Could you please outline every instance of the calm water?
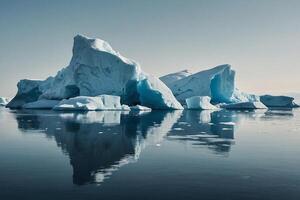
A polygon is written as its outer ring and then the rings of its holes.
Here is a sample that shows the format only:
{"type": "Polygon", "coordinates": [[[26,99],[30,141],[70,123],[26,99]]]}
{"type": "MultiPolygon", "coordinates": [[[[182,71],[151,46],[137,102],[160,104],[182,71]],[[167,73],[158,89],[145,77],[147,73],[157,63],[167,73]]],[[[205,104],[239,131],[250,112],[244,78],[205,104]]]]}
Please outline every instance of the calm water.
{"type": "Polygon", "coordinates": [[[47,111],[11,111],[1,108],[0,116],[0,200],[27,199],[34,200],[53,199],[106,199],[170,199],[174,200],[201,199],[235,199],[239,200],[252,199],[300,199],[300,110],[290,110],[246,111],[241,112],[235,111],[183,111],[167,112],[157,111],[145,113],[99,112],[77,113],[67,113],[47,111]]]}

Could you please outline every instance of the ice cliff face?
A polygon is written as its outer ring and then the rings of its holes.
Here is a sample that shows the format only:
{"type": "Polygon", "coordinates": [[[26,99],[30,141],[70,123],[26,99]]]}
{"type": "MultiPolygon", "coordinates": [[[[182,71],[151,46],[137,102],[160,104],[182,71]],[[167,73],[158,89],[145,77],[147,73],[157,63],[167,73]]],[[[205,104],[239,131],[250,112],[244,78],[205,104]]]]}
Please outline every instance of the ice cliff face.
{"type": "MultiPolygon", "coordinates": [[[[227,65],[221,65],[211,69],[203,71],[187,76],[175,81],[169,82],[170,81],[165,82],[169,87],[172,91],[177,100],[184,103],[185,99],[195,96],[208,96],[212,98],[212,102],[219,103],[233,103],[240,102],[255,101],[260,99],[254,95],[249,95],[241,92],[236,88],[235,83],[235,71],[231,69],[231,66],[226,64],[227,65]]],[[[167,77],[172,76],[172,74],[161,77],[161,80],[165,81],[167,77]]]]}
{"type": "MultiPolygon", "coordinates": [[[[50,77],[44,81],[21,80],[18,84],[18,92],[14,99],[7,106],[11,108],[20,108],[26,103],[33,102],[41,99],[56,100],[60,100],[80,96],[95,96],[104,94],[111,95],[120,96],[122,103],[133,105],[145,103],[146,107],[150,105],[149,103],[140,92],[145,91],[139,85],[144,80],[151,81],[141,69],[138,63],[130,59],[124,57],[116,51],[105,41],[98,39],[92,39],[78,34],[74,39],[73,51],[73,55],[69,65],[58,72],[55,77],[50,77]]],[[[159,80],[154,80],[155,90],[150,92],[159,103],[157,109],[181,109],[181,106],[168,88],[159,80]],[[157,92],[161,94],[157,97],[157,92]]],[[[147,94],[148,99],[152,97],[147,94]]]]}

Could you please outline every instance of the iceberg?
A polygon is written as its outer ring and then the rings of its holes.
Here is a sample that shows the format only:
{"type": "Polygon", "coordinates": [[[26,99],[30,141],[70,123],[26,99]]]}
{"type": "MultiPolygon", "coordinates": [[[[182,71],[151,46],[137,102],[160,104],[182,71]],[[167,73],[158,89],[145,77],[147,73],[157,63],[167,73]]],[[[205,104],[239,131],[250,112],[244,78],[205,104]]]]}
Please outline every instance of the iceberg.
{"type": "Polygon", "coordinates": [[[120,98],[119,96],[105,95],[101,95],[93,97],[85,96],[80,96],[68,99],[63,100],[57,105],[52,109],[55,110],[67,110],[67,111],[71,110],[86,111],[107,110],[122,110],[123,108],[127,109],[127,107],[120,104],[120,98]]]}
{"type": "Polygon", "coordinates": [[[256,102],[244,102],[228,104],[225,104],[221,106],[222,108],[231,109],[243,109],[247,110],[258,109],[267,109],[267,107],[262,103],[258,101],[254,101],[256,102]]]}
{"type": "Polygon", "coordinates": [[[27,103],[37,101],[39,97],[42,93],[39,88],[39,86],[44,82],[39,80],[34,80],[22,79],[24,80],[20,80],[17,85],[18,91],[16,95],[7,105],[7,107],[14,109],[17,109],[22,108],[23,105],[27,103]]]}
{"type": "Polygon", "coordinates": [[[3,97],[0,97],[0,106],[6,106],[8,103],[8,99],[3,97]]]}
{"type": "Polygon", "coordinates": [[[172,93],[172,91],[164,84],[157,78],[149,75],[146,78],[140,81],[139,82],[137,86],[137,90],[139,94],[140,101],[142,105],[155,109],[183,109],[182,105],[178,102],[172,93]]]}
{"type": "Polygon", "coordinates": [[[241,92],[236,88],[235,83],[235,71],[231,69],[231,66],[227,64],[221,65],[214,68],[196,73],[185,77],[171,83],[167,83],[169,87],[172,91],[177,100],[182,103],[185,103],[185,99],[195,96],[207,96],[211,97],[211,101],[215,103],[234,103],[252,101],[256,101],[260,98],[254,95],[251,95],[241,92]]]}
{"type": "Polygon", "coordinates": [[[24,104],[44,99],[49,100],[59,100],[68,99],[79,96],[86,96],[93,97],[106,94],[107,95],[120,96],[122,104],[133,105],[145,103],[145,106],[158,105],[152,108],[165,109],[177,109],[182,107],[172,93],[159,79],[151,78],[142,71],[139,64],[133,60],[126,58],[116,51],[104,40],[90,38],[80,35],[74,36],[73,55],[69,65],[58,72],[56,76],[47,78],[45,81],[25,80],[21,80],[18,84],[18,91],[16,95],[7,106],[10,108],[21,108],[24,104]],[[149,95],[140,92],[149,91],[158,102],[154,103],[149,103],[149,95]],[[150,85],[151,87],[142,89],[144,85],[150,85]]]}
{"type": "Polygon", "coordinates": [[[194,109],[207,110],[211,110],[216,109],[218,108],[210,103],[211,99],[209,96],[195,96],[186,99],[186,104],[188,109],[194,109]]]}
{"type": "Polygon", "coordinates": [[[183,70],[175,73],[173,73],[160,77],[159,79],[163,82],[168,86],[172,83],[188,76],[192,75],[192,73],[187,70],[183,70]]]}
{"type": "Polygon", "coordinates": [[[260,96],[260,101],[268,107],[283,107],[290,108],[299,107],[299,105],[298,105],[294,102],[294,98],[293,97],[285,96],[280,96],[266,95],[262,95],[264,96],[260,96]]]}
{"type": "Polygon", "coordinates": [[[51,109],[61,102],[57,100],[53,100],[41,99],[42,100],[34,101],[36,102],[27,103],[22,106],[22,108],[27,109],[51,109]]]}

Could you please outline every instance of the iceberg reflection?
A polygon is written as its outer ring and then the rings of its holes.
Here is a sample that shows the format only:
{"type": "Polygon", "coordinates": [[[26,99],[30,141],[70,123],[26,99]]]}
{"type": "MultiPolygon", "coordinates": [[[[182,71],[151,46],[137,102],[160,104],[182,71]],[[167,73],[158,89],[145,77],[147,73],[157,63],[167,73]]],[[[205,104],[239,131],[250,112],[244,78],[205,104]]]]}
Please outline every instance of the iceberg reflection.
{"type": "Polygon", "coordinates": [[[91,183],[100,184],[112,175],[112,173],[124,165],[138,161],[141,152],[146,146],[153,145],[159,145],[166,138],[170,140],[191,142],[195,146],[208,148],[219,154],[227,154],[234,143],[234,129],[238,118],[236,113],[223,110],[217,111],[194,111],[190,110],[166,111],[155,111],[142,113],[114,111],[94,112],[61,112],[30,110],[20,110],[14,112],[18,127],[23,133],[42,132],[49,138],[53,138],[65,154],[69,156],[71,165],[73,169],[73,183],[79,185],[91,183]]]}

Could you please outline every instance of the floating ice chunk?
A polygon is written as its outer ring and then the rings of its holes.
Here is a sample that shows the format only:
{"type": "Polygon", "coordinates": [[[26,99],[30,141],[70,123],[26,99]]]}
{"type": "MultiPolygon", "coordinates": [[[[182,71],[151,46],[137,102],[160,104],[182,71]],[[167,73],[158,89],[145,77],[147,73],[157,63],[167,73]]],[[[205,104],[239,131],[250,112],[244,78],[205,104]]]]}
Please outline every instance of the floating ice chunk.
{"type": "Polygon", "coordinates": [[[139,82],[137,86],[137,90],[139,94],[139,98],[142,105],[145,106],[155,109],[183,109],[182,105],[178,102],[172,93],[172,91],[161,81],[157,78],[153,76],[147,75],[145,75],[145,78],[139,82]]]}
{"type": "Polygon", "coordinates": [[[231,109],[265,109],[267,108],[263,103],[256,101],[258,102],[247,102],[235,103],[222,105],[222,108],[231,109]]]}
{"type": "Polygon", "coordinates": [[[132,106],[131,105],[130,110],[135,111],[151,111],[151,108],[145,106],[137,105],[136,106],[132,106]]]}
{"type": "Polygon", "coordinates": [[[188,76],[192,75],[192,73],[191,73],[187,70],[183,70],[175,73],[173,73],[160,77],[159,79],[163,82],[168,86],[172,83],[188,76]]]}
{"type": "Polygon", "coordinates": [[[28,103],[27,103],[22,106],[22,108],[27,109],[51,109],[61,102],[57,100],[50,100],[42,99],[34,102],[28,103]]]}
{"type": "Polygon", "coordinates": [[[235,71],[231,69],[231,66],[227,64],[221,65],[211,69],[199,72],[172,82],[168,84],[169,87],[179,102],[184,103],[186,99],[195,96],[209,96],[212,98],[212,102],[219,103],[233,103],[242,102],[253,101],[258,98],[254,95],[250,95],[241,92],[236,88],[235,83],[235,71]]]}
{"type": "Polygon", "coordinates": [[[0,97],[0,106],[6,106],[8,103],[8,99],[3,97],[0,97]]]}
{"type": "Polygon", "coordinates": [[[300,107],[294,102],[294,98],[293,97],[285,96],[278,96],[266,95],[262,95],[264,96],[260,96],[260,101],[268,107],[289,107],[287,108],[300,107]]]}
{"type": "Polygon", "coordinates": [[[122,105],[121,106],[121,110],[124,111],[130,111],[131,110],[129,106],[124,104],[122,105]]]}
{"type": "Polygon", "coordinates": [[[121,109],[126,107],[124,106],[122,107],[120,103],[120,98],[119,96],[105,95],[100,95],[94,97],[80,96],[64,100],[63,100],[57,105],[52,109],[57,110],[81,110],[86,111],[91,110],[89,111],[98,110],[123,110],[121,109]]]}
{"type": "Polygon", "coordinates": [[[229,125],[235,125],[235,123],[233,122],[220,122],[220,124],[229,125]]]}
{"type": "Polygon", "coordinates": [[[216,109],[218,108],[210,103],[211,99],[209,96],[195,96],[186,99],[187,108],[190,109],[194,109],[209,110],[216,109]]]}

